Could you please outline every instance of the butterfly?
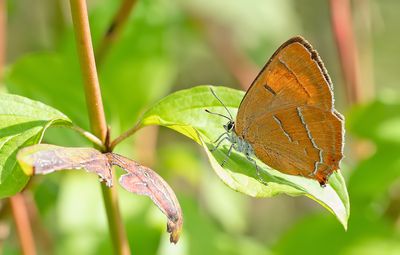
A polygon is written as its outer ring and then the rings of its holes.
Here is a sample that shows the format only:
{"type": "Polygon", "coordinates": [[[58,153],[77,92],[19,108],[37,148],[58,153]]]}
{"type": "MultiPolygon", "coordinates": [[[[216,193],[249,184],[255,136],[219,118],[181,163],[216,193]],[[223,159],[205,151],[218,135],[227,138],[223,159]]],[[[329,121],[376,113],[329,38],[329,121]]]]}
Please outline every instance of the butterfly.
{"type": "Polygon", "coordinates": [[[296,175],[316,180],[324,187],[330,175],[339,168],[339,163],[343,157],[344,135],[344,118],[334,107],[333,88],[331,80],[318,54],[308,42],[300,36],[296,36],[283,43],[272,56],[250,86],[240,104],[235,121],[226,107],[213,91],[214,96],[218,99],[228,112],[229,117],[221,114],[209,112],[227,118],[228,122],[224,126],[225,132],[215,142],[215,150],[225,139],[231,143],[226,157],[222,164],[223,166],[231,153],[232,149],[245,154],[247,158],[255,164],[259,176],[259,171],[254,156],[267,165],[285,174],[296,175]]]}

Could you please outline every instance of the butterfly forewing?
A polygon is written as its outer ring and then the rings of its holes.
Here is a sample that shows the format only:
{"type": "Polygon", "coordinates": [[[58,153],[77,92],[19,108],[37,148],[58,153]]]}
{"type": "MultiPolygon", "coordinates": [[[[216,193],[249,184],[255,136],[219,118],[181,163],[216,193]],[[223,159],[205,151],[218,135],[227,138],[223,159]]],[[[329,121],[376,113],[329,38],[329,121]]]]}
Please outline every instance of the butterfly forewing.
{"type": "Polygon", "coordinates": [[[342,158],[343,136],[343,123],[341,115],[333,108],[333,98],[330,79],[318,55],[306,41],[300,37],[295,37],[283,44],[274,54],[248,90],[240,105],[237,116],[235,132],[252,145],[257,157],[268,165],[282,172],[316,179],[323,185],[331,173],[339,168],[339,162],[342,158]]]}

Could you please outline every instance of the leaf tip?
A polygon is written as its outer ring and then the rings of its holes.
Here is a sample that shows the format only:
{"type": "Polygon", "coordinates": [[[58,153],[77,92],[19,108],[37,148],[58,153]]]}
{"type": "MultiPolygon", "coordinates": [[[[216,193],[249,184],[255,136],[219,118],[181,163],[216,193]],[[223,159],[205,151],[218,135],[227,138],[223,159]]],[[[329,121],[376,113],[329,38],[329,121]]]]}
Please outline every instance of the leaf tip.
{"type": "Polygon", "coordinates": [[[183,222],[181,217],[175,221],[175,222],[171,220],[168,220],[167,227],[167,232],[170,233],[170,242],[175,244],[178,242],[182,229],[182,224],[183,222]]]}
{"type": "Polygon", "coordinates": [[[347,215],[346,219],[340,220],[339,220],[343,227],[345,232],[349,231],[348,230],[348,223],[349,215],[347,215]]]}
{"type": "Polygon", "coordinates": [[[119,180],[121,186],[129,192],[148,196],[167,217],[167,232],[170,233],[170,242],[177,244],[182,229],[183,219],[181,208],[174,192],[164,179],[151,169],[141,165],[134,161],[117,154],[108,154],[111,164],[117,165],[127,171],[128,173],[121,176],[119,180]]]}

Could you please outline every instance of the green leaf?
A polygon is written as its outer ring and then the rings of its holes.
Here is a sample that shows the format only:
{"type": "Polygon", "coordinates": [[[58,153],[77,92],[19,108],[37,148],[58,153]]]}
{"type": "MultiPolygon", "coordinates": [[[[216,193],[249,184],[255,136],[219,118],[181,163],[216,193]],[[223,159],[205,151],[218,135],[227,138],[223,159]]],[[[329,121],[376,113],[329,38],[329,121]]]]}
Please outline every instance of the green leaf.
{"type": "Polygon", "coordinates": [[[24,56],[13,63],[5,75],[5,83],[9,92],[31,98],[53,106],[61,111],[71,118],[75,124],[85,128],[89,128],[87,117],[85,100],[79,66],[73,61],[76,59],[71,59],[56,53],[37,53],[24,56]]]}
{"type": "MultiPolygon", "coordinates": [[[[146,112],[139,123],[141,127],[152,125],[159,125],[171,128],[187,136],[203,146],[214,170],[224,183],[235,190],[254,197],[271,197],[282,193],[293,196],[304,195],[316,201],[333,213],[346,229],[349,215],[349,200],[346,186],[340,171],[333,173],[326,188],[321,188],[317,181],[297,176],[287,175],[273,169],[258,161],[263,178],[268,182],[268,186],[261,183],[257,177],[254,165],[242,154],[234,151],[225,165],[221,168],[221,163],[227,153],[229,144],[221,145],[214,153],[209,150],[214,147],[213,141],[224,132],[223,125],[226,119],[206,113],[205,109],[223,114],[227,114],[224,108],[210,92],[211,86],[199,86],[190,89],[179,91],[168,96],[157,103],[146,112]]],[[[212,87],[231,113],[235,114],[245,92],[223,87],[212,87]]]]}
{"type": "Polygon", "coordinates": [[[42,103],[34,101],[20,96],[8,94],[0,94],[0,198],[13,195],[21,190],[26,184],[29,178],[20,168],[16,161],[16,155],[19,149],[28,145],[39,143],[42,138],[44,133],[47,128],[53,125],[68,125],[72,122],[64,114],[42,103]]]}

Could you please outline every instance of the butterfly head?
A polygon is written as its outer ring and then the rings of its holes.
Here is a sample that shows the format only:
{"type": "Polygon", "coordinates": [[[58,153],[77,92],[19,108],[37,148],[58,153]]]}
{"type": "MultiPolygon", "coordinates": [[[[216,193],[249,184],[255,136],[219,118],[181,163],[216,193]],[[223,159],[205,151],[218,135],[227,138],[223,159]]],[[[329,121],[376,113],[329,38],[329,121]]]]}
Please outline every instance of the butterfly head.
{"type": "Polygon", "coordinates": [[[212,88],[210,88],[211,93],[214,95],[214,96],[221,104],[225,109],[229,116],[226,116],[222,114],[218,113],[210,112],[210,111],[206,109],[206,113],[207,112],[211,114],[217,115],[222,117],[228,119],[228,120],[227,124],[223,125],[224,129],[228,132],[232,132],[233,131],[235,127],[235,123],[233,119],[232,115],[228,109],[222,101],[216,94],[212,88]]]}
{"type": "Polygon", "coordinates": [[[227,124],[223,125],[224,129],[228,132],[232,132],[234,130],[235,126],[235,122],[231,120],[229,120],[229,122],[227,124]]]}

